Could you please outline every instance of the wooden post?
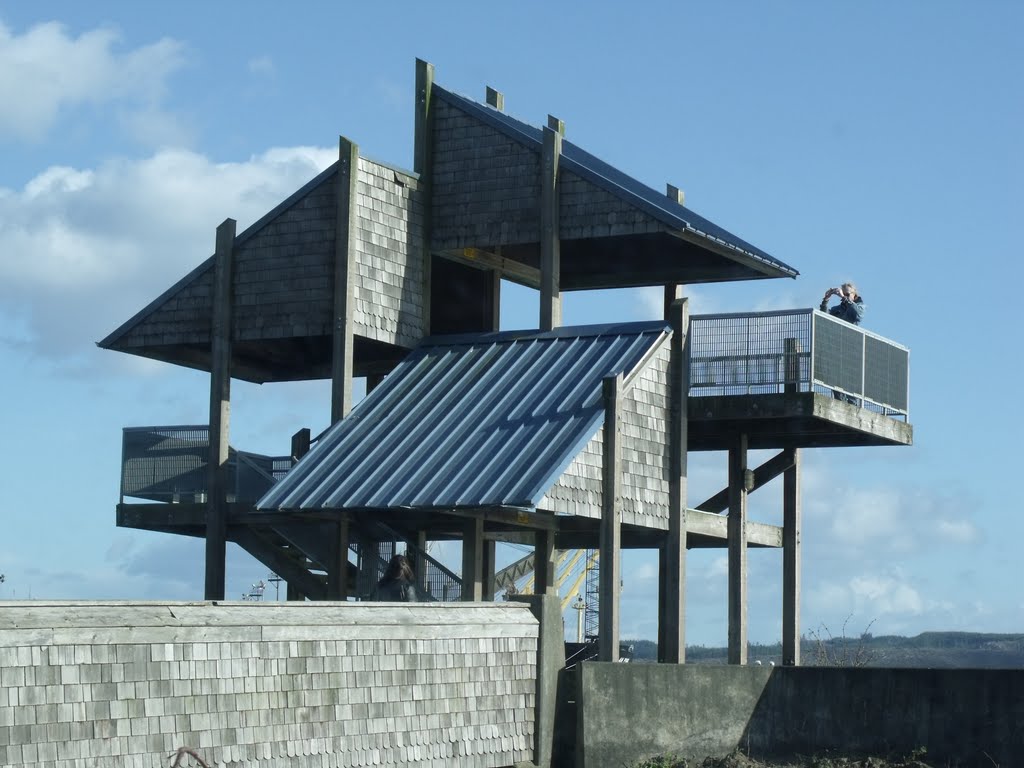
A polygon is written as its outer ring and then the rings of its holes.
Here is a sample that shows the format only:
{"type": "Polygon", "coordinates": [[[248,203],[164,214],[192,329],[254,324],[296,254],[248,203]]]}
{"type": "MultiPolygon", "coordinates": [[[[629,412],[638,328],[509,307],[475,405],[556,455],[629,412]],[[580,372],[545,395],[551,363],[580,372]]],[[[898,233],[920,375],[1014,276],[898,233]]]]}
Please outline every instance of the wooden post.
{"type": "Polygon", "coordinates": [[[688,300],[682,299],[672,303],[669,319],[673,329],[670,351],[669,394],[669,526],[665,557],[666,564],[665,647],[664,661],[671,663],[685,663],[685,609],[687,522],[686,516],[687,482],[687,426],[688,365],[686,340],[688,335],[688,300]]]}
{"type": "Polygon", "coordinates": [[[414,159],[413,168],[419,178],[418,189],[422,204],[423,218],[421,247],[422,283],[422,323],[424,336],[431,334],[431,317],[432,257],[430,247],[431,226],[433,131],[432,89],[434,80],[434,66],[425,61],[416,58],[414,159]]]}
{"type": "Polygon", "coordinates": [[[543,130],[543,141],[541,171],[540,214],[541,277],[540,300],[540,330],[550,330],[561,325],[560,262],[558,171],[561,151],[562,133],[548,125],[543,130]]]}
{"type": "Polygon", "coordinates": [[[482,558],[482,599],[487,602],[493,602],[495,598],[495,576],[496,568],[495,564],[496,552],[496,542],[492,539],[483,541],[482,558]]]}
{"type": "Polygon", "coordinates": [[[232,312],[232,281],[236,224],[234,219],[226,219],[216,230],[214,291],[212,299],[210,412],[205,575],[205,600],[223,600],[225,595],[227,523],[227,480],[229,444],[232,312]]]}
{"type": "Polygon", "coordinates": [[[685,205],[685,196],[684,191],[671,184],[666,184],[666,195],[675,202],[681,205],[685,205]]]}
{"type": "Polygon", "coordinates": [[[800,383],[801,379],[800,374],[800,355],[801,347],[798,338],[784,338],[784,356],[783,360],[784,376],[784,393],[794,393],[799,391],[800,383]]]}
{"type": "Polygon", "coordinates": [[[330,549],[330,561],[328,569],[327,600],[345,601],[348,597],[348,558],[350,543],[350,525],[348,513],[340,511],[338,520],[333,526],[333,536],[330,549]]]}
{"type": "Polygon", "coordinates": [[[462,601],[480,602],[483,598],[483,581],[482,577],[483,569],[483,518],[475,516],[466,520],[463,527],[462,568],[462,601]]]}
{"type": "Polygon", "coordinates": [[[619,657],[620,590],[621,586],[621,468],[620,411],[623,388],[623,376],[619,374],[603,380],[603,396],[605,411],[603,439],[603,454],[602,511],[600,535],[599,606],[599,660],[615,662],[619,657]]]}
{"type": "Polygon", "coordinates": [[[783,664],[787,666],[800,666],[800,615],[801,581],[801,512],[800,489],[800,449],[786,449],[792,453],[793,465],[784,472],[783,507],[783,636],[782,640],[783,664]]]}
{"type": "Polygon", "coordinates": [[[537,530],[535,534],[534,575],[534,593],[539,595],[546,594],[557,594],[555,566],[555,536],[554,531],[546,530],[537,530]]]}
{"type": "Polygon", "coordinates": [[[305,454],[309,452],[311,444],[311,432],[309,428],[302,428],[295,433],[291,439],[291,460],[293,465],[299,461],[305,454]]]}
{"type": "Polygon", "coordinates": [[[352,384],[354,364],[353,347],[353,321],[354,299],[356,207],[358,175],[358,146],[345,138],[340,136],[336,212],[336,233],[334,258],[333,305],[334,315],[332,345],[332,391],[331,422],[335,423],[346,416],[352,407],[352,384]]]}
{"type": "MultiPolygon", "coordinates": [[[[292,467],[305,455],[309,452],[311,443],[311,432],[309,428],[303,428],[294,433],[291,439],[291,450],[290,455],[292,467]]],[[[298,585],[288,581],[286,584],[286,600],[291,601],[299,601],[304,600],[304,596],[298,585]]]]}
{"type": "Polygon", "coordinates": [[[504,112],[504,98],[502,93],[488,86],[487,86],[485,91],[486,99],[486,103],[500,112],[504,112]]]}
{"type": "Polygon", "coordinates": [[[747,637],[747,496],[753,475],[747,468],[747,451],[748,439],[746,434],[739,434],[729,452],[728,474],[729,490],[729,502],[727,528],[728,548],[728,663],[746,665],[748,652],[747,637]]]}

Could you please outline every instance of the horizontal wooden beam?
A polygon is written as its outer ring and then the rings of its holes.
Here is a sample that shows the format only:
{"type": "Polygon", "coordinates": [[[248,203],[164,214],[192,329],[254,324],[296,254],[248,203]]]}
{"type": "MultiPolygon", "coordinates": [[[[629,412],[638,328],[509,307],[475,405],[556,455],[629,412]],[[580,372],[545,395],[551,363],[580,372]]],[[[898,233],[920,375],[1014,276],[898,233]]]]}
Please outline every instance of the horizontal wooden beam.
{"type": "Polygon", "coordinates": [[[468,248],[453,249],[439,252],[440,256],[466,265],[498,272],[502,278],[535,289],[539,289],[541,284],[541,273],[539,269],[491,252],[476,248],[468,248]]]}
{"type": "MultiPolygon", "coordinates": [[[[794,465],[795,461],[794,454],[790,448],[781,452],[764,463],[753,471],[753,480],[752,487],[748,488],[748,492],[752,492],[762,487],[794,465]]],[[[729,488],[725,488],[702,503],[697,505],[696,509],[707,512],[716,513],[722,513],[728,508],[729,488]]]]}
{"type": "MultiPolygon", "coordinates": [[[[687,515],[687,533],[725,541],[727,540],[727,532],[728,518],[719,514],[690,509],[687,515]]],[[[747,521],[747,546],[782,548],[782,527],[769,524],[747,521]]]]}

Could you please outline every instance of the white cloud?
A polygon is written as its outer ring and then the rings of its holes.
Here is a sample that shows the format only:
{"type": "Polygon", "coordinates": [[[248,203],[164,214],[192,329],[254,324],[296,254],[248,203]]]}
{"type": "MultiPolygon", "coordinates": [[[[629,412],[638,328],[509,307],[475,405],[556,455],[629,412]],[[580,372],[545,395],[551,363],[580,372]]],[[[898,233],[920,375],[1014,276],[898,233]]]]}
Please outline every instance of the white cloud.
{"type": "Polygon", "coordinates": [[[275,74],[276,68],[272,58],[268,55],[263,55],[249,60],[247,64],[249,71],[254,74],[263,75],[271,75],[275,74]]]}
{"type": "MultiPolygon", "coordinates": [[[[8,313],[19,319],[17,341],[31,340],[38,354],[58,356],[85,350],[212,254],[215,228],[225,218],[236,218],[240,232],[337,158],[333,150],[305,147],[272,149],[243,163],[216,163],[199,154],[182,150],[164,150],[141,160],[115,160],[90,170],[51,166],[18,191],[0,189],[0,299],[8,313]]],[[[12,341],[9,334],[0,334],[0,340],[12,341]]]]}
{"type": "Polygon", "coordinates": [[[184,64],[184,49],[180,42],[167,38],[123,53],[115,50],[119,37],[115,30],[107,28],[91,30],[75,37],[61,24],[50,22],[37,25],[18,36],[0,21],[0,100],[5,106],[0,112],[0,138],[38,141],[49,131],[63,110],[83,105],[133,104],[148,110],[164,97],[166,78],[184,64]]]}
{"type": "Polygon", "coordinates": [[[865,609],[871,609],[874,615],[884,616],[890,614],[906,616],[920,614],[924,609],[924,601],[916,589],[909,584],[893,575],[869,575],[852,578],[849,587],[854,599],[854,606],[860,613],[865,609]]]}
{"type": "Polygon", "coordinates": [[[935,527],[935,531],[939,537],[954,543],[971,543],[976,542],[979,538],[979,531],[971,522],[964,520],[937,520],[935,527]]]}

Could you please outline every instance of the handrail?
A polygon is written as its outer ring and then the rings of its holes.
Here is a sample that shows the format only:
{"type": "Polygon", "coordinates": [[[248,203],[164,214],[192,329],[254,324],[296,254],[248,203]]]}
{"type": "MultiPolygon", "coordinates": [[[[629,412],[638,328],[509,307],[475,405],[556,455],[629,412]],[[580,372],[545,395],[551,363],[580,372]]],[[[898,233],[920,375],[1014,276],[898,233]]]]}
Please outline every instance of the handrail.
{"type": "Polygon", "coordinates": [[[850,324],[814,309],[798,309],[767,312],[697,315],[691,316],[688,344],[690,352],[690,396],[770,394],[793,390],[829,394],[885,415],[909,418],[909,349],[874,332],[850,324]]]}

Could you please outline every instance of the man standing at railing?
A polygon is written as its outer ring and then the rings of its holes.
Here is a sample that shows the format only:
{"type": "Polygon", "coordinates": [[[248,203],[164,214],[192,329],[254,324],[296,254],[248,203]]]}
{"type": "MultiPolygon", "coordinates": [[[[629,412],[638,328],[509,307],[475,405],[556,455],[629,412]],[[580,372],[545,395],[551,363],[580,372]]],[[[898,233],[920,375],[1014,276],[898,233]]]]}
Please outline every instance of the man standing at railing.
{"type": "Polygon", "coordinates": [[[825,294],[820,306],[820,310],[849,323],[859,326],[864,314],[865,306],[862,298],[858,293],[855,285],[851,282],[846,282],[839,288],[830,288],[825,294]],[[840,297],[840,303],[829,309],[827,307],[829,298],[834,295],[840,297]]]}
{"type": "MultiPolygon", "coordinates": [[[[829,314],[834,317],[854,325],[859,325],[864,315],[865,306],[862,298],[858,293],[855,285],[851,282],[845,282],[838,288],[830,288],[825,294],[820,306],[820,310],[829,314]],[[829,298],[834,295],[840,296],[840,303],[829,309],[827,307],[829,298]]],[[[853,396],[833,391],[833,397],[851,404],[858,405],[858,400],[853,396]]]]}

